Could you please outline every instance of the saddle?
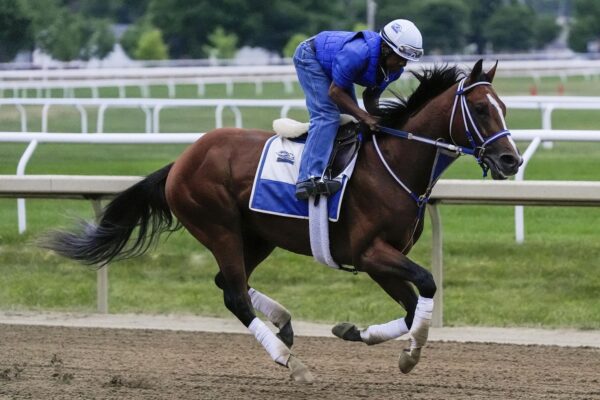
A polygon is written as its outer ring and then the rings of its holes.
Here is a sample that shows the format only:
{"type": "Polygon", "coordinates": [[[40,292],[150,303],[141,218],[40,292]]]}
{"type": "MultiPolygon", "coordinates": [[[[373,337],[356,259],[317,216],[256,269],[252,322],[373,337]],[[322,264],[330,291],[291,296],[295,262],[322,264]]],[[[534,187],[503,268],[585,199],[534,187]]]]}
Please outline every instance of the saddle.
{"type": "MultiPolygon", "coordinates": [[[[358,121],[350,115],[342,114],[340,117],[340,125],[338,129],[331,154],[325,171],[325,175],[332,179],[340,175],[350,163],[360,148],[361,141],[358,121]]],[[[273,121],[273,129],[278,135],[292,140],[303,141],[308,133],[309,123],[304,123],[288,118],[282,118],[273,121]]]]}

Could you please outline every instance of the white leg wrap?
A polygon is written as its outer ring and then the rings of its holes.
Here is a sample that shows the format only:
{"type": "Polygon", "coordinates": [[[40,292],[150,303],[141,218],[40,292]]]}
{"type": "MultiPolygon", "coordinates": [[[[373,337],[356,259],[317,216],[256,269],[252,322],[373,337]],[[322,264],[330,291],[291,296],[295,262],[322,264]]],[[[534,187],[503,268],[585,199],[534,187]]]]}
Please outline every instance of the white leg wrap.
{"type": "Polygon", "coordinates": [[[394,320],[384,324],[372,325],[363,330],[360,331],[360,335],[364,343],[371,345],[381,343],[391,339],[397,338],[405,334],[409,331],[405,322],[404,317],[400,319],[394,320]]]}
{"type": "Polygon", "coordinates": [[[276,363],[286,366],[291,353],[290,351],[281,340],[279,340],[276,336],[260,319],[256,317],[252,321],[248,328],[254,335],[257,340],[265,349],[276,363]]]}
{"type": "Polygon", "coordinates": [[[410,331],[411,341],[411,348],[421,348],[427,343],[428,333],[431,323],[432,314],[434,303],[433,299],[419,296],[414,318],[410,331]]]}
{"type": "Polygon", "coordinates": [[[248,291],[253,307],[266,316],[273,324],[279,328],[283,327],[291,318],[290,312],[279,303],[251,287],[248,291]]]}

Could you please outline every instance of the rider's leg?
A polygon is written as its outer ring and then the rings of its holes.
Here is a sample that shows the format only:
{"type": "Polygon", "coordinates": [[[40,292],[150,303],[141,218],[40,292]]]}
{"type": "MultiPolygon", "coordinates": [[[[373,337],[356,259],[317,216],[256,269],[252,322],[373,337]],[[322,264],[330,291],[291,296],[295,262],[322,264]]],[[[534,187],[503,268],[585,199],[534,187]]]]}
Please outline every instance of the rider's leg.
{"type": "MultiPolygon", "coordinates": [[[[295,53],[294,62],[300,83],[305,94],[306,102],[310,117],[309,131],[301,162],[296,196],[300,198],[306,198],[316,190],[315,181],[321,180],[329,159],[339,124],[340,110],[330,98],[328,93],[331,82],[316,59],[314,51],[309,45],[300,45],[295,53]]],[[[335,184],[331,182],[331,191],[334,191],[335,184]]]]}

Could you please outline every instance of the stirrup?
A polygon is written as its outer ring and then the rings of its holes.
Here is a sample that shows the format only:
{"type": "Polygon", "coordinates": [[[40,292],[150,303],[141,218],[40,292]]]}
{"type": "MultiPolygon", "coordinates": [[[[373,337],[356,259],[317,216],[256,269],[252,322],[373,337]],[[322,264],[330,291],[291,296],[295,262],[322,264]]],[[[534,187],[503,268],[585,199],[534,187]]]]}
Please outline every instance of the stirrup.
{"type": "Polygon", "coordinates": [[[334,180],[327,179],[316,181],[314,178],[309,180],[297,183],[296,188],[295,195],[297,199],[302,200],[308,199],[309,197],[319,195],[323,195],[328,196],[337,192],[342,186],[341,182],[334,180]]]}
{"type": "Polygon", "coordinates": [[[316,182],[317,186],[317,194],[321,194],[327,196],[331,195],[337,192],[341,187],[342,186],[341,182],[334,180],[325,179],[316,182]]]}

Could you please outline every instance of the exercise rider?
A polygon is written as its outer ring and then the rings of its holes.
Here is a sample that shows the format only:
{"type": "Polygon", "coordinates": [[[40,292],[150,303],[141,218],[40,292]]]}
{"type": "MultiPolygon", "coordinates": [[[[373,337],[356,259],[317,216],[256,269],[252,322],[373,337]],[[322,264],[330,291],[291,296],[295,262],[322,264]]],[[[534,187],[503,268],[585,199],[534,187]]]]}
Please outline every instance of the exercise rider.
{"type": "Polygon", "coordinates": [[[379,33],[367,30],[358,32],[324,31],[301,43],[296,50],[293,58],[299,81],[305,95],[310,118],[309,129],[300,167],[300,171],[295,194],[298,199],[304,199],[317,194],[329,195],[339,190],[341,184],[324,175],[339,125],[340,112],[349,113],[373,130],[377,129],[378,118],[366,112],[358,106],[354,89],[354,83],[364,87],[363,100],[376,103],[387,86],[400,77],[408,60],[417,62],[423,54],[421,33],[412,22],[404,19],[397,19],[387,24],[379,33]]]}

